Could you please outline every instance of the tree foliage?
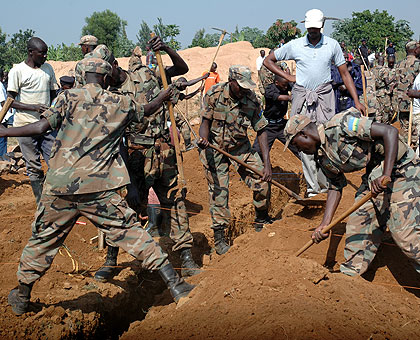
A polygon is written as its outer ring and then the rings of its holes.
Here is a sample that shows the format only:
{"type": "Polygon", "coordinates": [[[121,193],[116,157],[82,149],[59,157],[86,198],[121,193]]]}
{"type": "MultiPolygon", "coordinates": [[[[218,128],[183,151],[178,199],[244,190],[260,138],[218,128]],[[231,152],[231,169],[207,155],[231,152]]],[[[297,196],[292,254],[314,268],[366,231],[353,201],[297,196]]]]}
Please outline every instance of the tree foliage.
{"type": "Polygon", "coordinates": [[[0,30],[0,67],[8,70],[15,64],[24,61],[27,57],[27,42],[30,38],[34,36],[35,32],[31,29],[26,29],[25,31],[19,30],[19,32],[13,34],[7,42],[7,35],[0,30]]]}
{"type": "Polygon", "coordinates": [[[126,21],[121,19],[117,14],[108,9],[101,12],[95,12],[89,17],[85,18],[86,25],[82,29],[82,35],[93,35],[98,38],[98,42],[105,45],[112,50],[116,57],[122,57],[129,56],[134,45],[127,37],[125,30],[127,23],[126,21]]]}
{"type": "Polygon", "coordinates": [[[245,26],[239,31],[238,26],[232,34],[232,40],[233,42],[240,41],[248,41],[252,44],[254,48],[263,47],[264,47],[266,42],[266,38],[264,34],[264,31],[258,28],[245,26]]]}
{"type": "Polygon", "coordinates": [[[281,19],[277,19],[268,29],[265,36],[265,47],[272,48],[277,47],[283,38],[286,43],[301,36],[301,30],[297,27],[297,23],[293,20],[289,22],[285,22],[281,19]]]}
{"type": "MultiPolygon", "coordinates": [[[[189,45],[189,48],[196,47],[201,47],[205,48],[210,47],[214,47],[218,45],[220,37],[220,34],[216,33],[211,34],[207,33],[205,33],[205,29],[203,28],[196,32],[192,41],[191,45],[189,45]]],[[[222,44],[226,43],[225,39],[222,44]]]]}
{"type": "Polygon", "coordinates": [[[373,12],[366,10],[362,12],[352,12],[352,18],[347,18],[341,21],[337,21],[333,23],[334,30],[332,34],[333,38],[339,41],[344,41],[349,48],[356,49],[360,46],[361,39],[365,38],[370,49],[374,51],[383,51],[385,46],[386,37],[388,37],[388,42],[393,42],[397,49],[403,50],[406,42],[411,39],[413,32],[410,27],[409,22],[405,20],[394,21],[396,19],[385,10],[381,12],[378,9],[373,12]]]}
{"type": "MultiPolygon", "coordinates": [[[[181,46],[180,42],[176,38],[180,33],[180,28],[177,24],[172,24],[164,25],[162,18],[157,18],[157,24],[153,25],[153,30],[157,35],[161,37],[162,41],[170,47],[175,50],[180,50],[181,46]]],[[[144,50],[146,49],[146,45],[150,38],[150,34],[152,30],[148,24],[143,20],[137,35],[138,45],[144,50]]]]}
{"type": "Polygon", "coordinates": [[[62,43],[61,45],[53,46],[49,46],[48,51],[48,60],[63,61],[72,61],[79,60],[83,59],[83,55],[80,46],[72,44],[69,46],[62,43]]]}

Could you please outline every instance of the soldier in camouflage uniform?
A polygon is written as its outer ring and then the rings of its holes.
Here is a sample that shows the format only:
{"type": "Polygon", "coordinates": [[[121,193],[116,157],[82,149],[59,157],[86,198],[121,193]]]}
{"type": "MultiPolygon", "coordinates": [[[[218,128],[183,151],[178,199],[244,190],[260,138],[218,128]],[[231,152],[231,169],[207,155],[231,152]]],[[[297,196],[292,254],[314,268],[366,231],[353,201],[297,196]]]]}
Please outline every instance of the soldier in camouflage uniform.
{"type": "Polygon", "coordinates": [[[217,254],[224,254],[230,249],[225,239],[224,230],[229,226],[231,217],[228,205],[229,187],[229,166],[231,162],[245,183],[253,190],[253,201],[256,211],[255,230],[260,231],[264,224],[269,224],[273,222],[268,213],[270,194],[270,186],[266,181],[271,180],[271,167],[266,129],[267,120],[262,116],[260,103],[252,89],[255,85],[251,78],[251,71],[246,66],[236,65],[229,68],[229,81],[215,85],[207,92],[204,98],[204,108],[202,112],[202,122],[200,128],[200,136],[199,147],[203,148],[200,153],[200,159],[203,164],[208,183],[210,204],[210,211],[212,218],[212,227],[214,231],[215,246],[217,254]],[[248,164],[264,173],[264,177],[260,178],[251,172],[208,146],[211,142],[233,155],[240,158],[248,164]],[[247,134],[247,129],[251,126],[256,131],[258,140],[264,160],[264,165],[257,152],[252,150],[247,134]]]}
{"type": "MultiPolygon", "coordinates": [[[[396,96],[399,114],[399,118],[401,127],[401,132],[406,141],[408,137],[409,118],[410,110],[410,103],[411,99],[407,96],[407,91],[412,88],[415,77],[420,73],[420,60],[418,59],[420,56],[420,44],[416,41],[410,41],[406,46],[407,57],[398,63],[396,67],[398,87],[397,85],[397,96],[396,96]]],[[[411,145],[414,149],[417,148],[418,142],[418,135],[417,128],[413,123],[412,130],[411,145]]]]}
{"type": "Polygon", "coordinates": [[[317,127],[307,117],[300,115],[292,117],[286,127],[287,139],[305,153],[316,155],[316,162],[326,175],[329,183],[329,191],[323,220],[312,236],[317,243],[329,235],[320,233],[322,229],[330,223],[341,198],[342,190],[347,184],[344,173],[357,171],[367,168],[362,178],[362,183],[356,194],[356,202],[371,191],[374,197],[349,216],[346,229],[345,261],[340,268],[341,272],[350,276],[363,274],[373,260],[380,244],[383,233],[388,225],[395,242],[413,262],[416,271],[420,273],[420,231],[419,227],[420,209],[420,162],[412,149],[405,144],[394,127],[378,123],[360,115],[356,109],[352,108],[336,115],[329,121],[317,127]],[[384,178],[391,181],[387,187],[383,185],[384,178]]]}
{"type": "MultiPolygon", "coordinates": [[[[269,85],[274,83],[274,73],[273,73],[263,64],[259,72],[258,71],[259,79],[259,83],[258,87],[260,91],[260,93],[264,96],[265,92],[265,88],[269,85]]],[[[276,64],[278,66],[284,71],[290,73],[290,71],[288,67],[286,62],[282,61],[277,61],[276,64]]]]}
{"type": "Polygon", "coordinates": [[[129,183],[128,173],[119,151],[119,145],[125,130],[131,121],[141,121],[144,115],[149,115],[160,106],[170,96],[170,91],[164,91],[151,104],[141,105],[127,96],[119,96],[104,90],[106,76],[110,73],[111,65],[101,59],[89,58],[84,61],[85,79],[87,84],[81,88],[66,90],[60,96],[55,107],[43,113],[41,121],[21,128],[1,129],[3,136],[35,135],[51,129],[59,131],[53,147],[50,165],[46,178],[43,193],[35,215],[35,220],[32,227],[32,235],[22,254],[17,275],[19,286],[10,292],[8,300],[14,312],[18,315],[25,313],[28,307],[32,285],[46,272],[64,241],[79,217],[83,215],[104,232],[113,244],[120,246],[130,254],[141,261],[144,268],[151,270],[158,270],[176,301],[194,288],[182,280],[177,274],[160,247],[153,240],[149,234],[142,229],[134,211],[128,207],[124,199],[116,191],[129,183]]]}
{"type": "Polygon", "coordinates": [[[391,120],[394,114],[395,110],[393,106],[394,100],[394,89],[397,84],[395,64],[395,55],[388,55],[387,60],[387,67],[383,67],[374,72],[377,73],[376,78],[375,84],[376,88],[376,96],[378,104],[378,108],[375,119],[378,122],[386,124],[391,124],[391,120]]]}
{"type": "MultiPolygon", "coordinates": [[[[189,222],[183,195],[178,185],[178,172],[174,145],[171,140],[169,125],[169,113],[165,106],[161,105],[153,114],[139,122],[134,122],[127,128],[126,137],[128,149],[127,166],[130,173],[131,184],[127,188],[127,200],[131,207],[138,211],[147,198],[150,187],[154,190],[161,204],[163,222],[170,225],[170,238],[174,241],[173,252],[178,251],[182,261],[182,268],[181,272],[183,276],[190,276],[200,273],[199,267],[193,260],[191,250],[193,243],[193,237],[189,228],[189,222]]],[[[119,93],[131,95],[141,104],[146,104],[154,101],[162,90],[155,75],[148,67],[139,63],[134,63],[136,55],[133,55],[132,71],[127,72],[118,67],[118,63],[113,59],[112,85],[119,93]]],[[[166,69],[167,79],[188,72],[188,67],[179,55],[163,43],[158,36],[150,41],[153,51],[166,51],[175,65],[166,69]]],[[[95,274],[95,278],[100,281],[105,281],[114,275],[113,263],[116,263],[118,248],[109,246],[106,264],[95,274]]],[[[148,230],[154,236],[159,236],[157,230],[148,230]]]]}

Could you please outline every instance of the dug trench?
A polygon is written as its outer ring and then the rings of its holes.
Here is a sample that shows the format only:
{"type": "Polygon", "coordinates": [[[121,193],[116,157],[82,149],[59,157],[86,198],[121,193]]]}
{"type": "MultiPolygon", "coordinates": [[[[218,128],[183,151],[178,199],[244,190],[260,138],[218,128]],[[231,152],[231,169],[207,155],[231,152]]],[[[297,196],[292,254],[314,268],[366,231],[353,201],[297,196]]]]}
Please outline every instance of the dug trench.
{"type": "MultiPolygon", "coordinates": [[[[235,172],[231,170],[230,201],[232,221],[228,234],[233,246],[227,254],[219,256],[212,252],[212,236],[208,202],[207,185],[196,150],[184,154],[184,165],[188,191],[187,203],[194,240],[193,256],[203,267],[203,272],[187,280],[197,285],[190,297],[177,306],[172,302],[168,292],[157,276],[141,271],[141,264],[123,252],[119,256],[119,273],[110,283],[97,283],[92,276],[104,261],[105,251],[100,251],[89,240],[97,234],[96,230],[88,221],[86,225],[76,225],[66,241],[69,252],[78,265],[78,273],[72,273],[73,265],[71,259],[65,250],[58,254],[50,270],[34,287],[32,297],[32,311],[20,317],[15,317],[7,303],[7,294],[16,284],[16,268],[22,250],[31,233],[31,224],[35,208],[30,187],[21,175],[4,175],[0,181],[0,209],[3,221],[0,231],[0,337],[6,339],[22,338],[27,339],[50,338],[59,339],[95,338],[150,339],[221,339],[330,339],[334,338],[397,339],[418,338],[420,334],[418,311],[419,276],[388,236],[365,278],[351,278],[338,273],[338,265],[343,259],[343,224],[334,229],[331,240],[312,247],[299,259],[292,255],[309,239],[311,230],[320,223],[324,209],[317,207],[304,207],[291,202],[285,193],[273,188],[271,212],[278,220],[258,234],[253,229],[252,222],[254,218],[251,192],[235,172]],[[326,261],[330,265],[332,272],[322,266],[326,261]]],[[[304,189],[300,172],[301,164],[290,152],[283,152],[281,144],[276,142],[272,151],[273,177],[296,192],[304,189]]],[[[348,176],[349,184],[345,189],[338,213],[344,212],[353,202],[355,189],[360,182],[361,173],[348,176]]],[[[158,240],[176,266],[180,266],[178,255],[171,252],[172,242],[166,236],[158,240]]]]}

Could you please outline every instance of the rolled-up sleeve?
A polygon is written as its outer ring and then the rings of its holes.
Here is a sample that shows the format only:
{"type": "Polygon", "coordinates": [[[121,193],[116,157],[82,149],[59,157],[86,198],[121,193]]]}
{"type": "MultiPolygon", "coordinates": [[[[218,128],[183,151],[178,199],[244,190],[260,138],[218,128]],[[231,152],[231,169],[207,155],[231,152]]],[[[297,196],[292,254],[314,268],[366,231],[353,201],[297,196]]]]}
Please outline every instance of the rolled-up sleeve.
{"type": "Polygon", "coordinates": [[[57,130],[60,128],[63,121],[64,114],[65,110],[65,104],[66,102],[64,94],[60,94],[57,99],[57,101],[54,107],[52,107],[46,111],[41,114],[41,118],[46,118],[52,130],[57,130]]]}

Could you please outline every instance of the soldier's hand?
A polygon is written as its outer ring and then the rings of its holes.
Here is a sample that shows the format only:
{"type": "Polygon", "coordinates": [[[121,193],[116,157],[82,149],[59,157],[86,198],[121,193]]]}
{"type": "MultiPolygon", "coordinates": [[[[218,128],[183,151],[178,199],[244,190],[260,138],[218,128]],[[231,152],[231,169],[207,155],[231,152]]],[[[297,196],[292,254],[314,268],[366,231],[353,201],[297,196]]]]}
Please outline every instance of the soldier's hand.
{"type": "Polygon", "coordinates": [[[262,181],[263,180],[268,182],[272,180],[272,170],[271,165],[269,166],[264,166],[262,181]]]}
{"type": "Polygon", "coordinates": [[[173,95],[173,89],[170,85],[166,90],[164,90],[159,93],[158,98],[163,101],[168,101],[170,100],[172,95],[173,95]]]}
{"type": "Polygon", "coordinates": [[[131,208],[134,209],[140,207],[141,202],[140,201],[140,197],[139,192],[136,186],[132,184],[131,184],[127,186],[127,194],[125,198],[131,208]]]}
{"type": "Polygon", "coordinates": [[[378,178],[372,181],[371,186],[371,192],[374,197],[375,197],[386,189],[388,187],[385,185],[383,185],[384,180],[386,180],[390,183],[391,179],[389,176],[383,175],[378,178]]]}
{"type": "Polygon", "coordinates": [[[411,98],[415,98],[417,94],[418,91],[411,89],[407,91],[407,96],[409,96],[411,98]]]}
{"type": "Polygon", "coordinates": [[[326,225],[320,225],[320,226],[316,228],[314,232],[313,232],[311,237],[312,239],[315,243],[319,243],[323,240],[329,237],[329,232],[325,234],[321,232],[324,227],[325,229],[326,225]]]}
{"type": "Polygon", "coordinates": [[[364,105],[359,102],[358,102],[356,103],[355,104],[355,108],[361,112],[365,117],[366,115],[366,109],[364,105]]]}
{"type": "Polygon", "coordinates": [[[151,46],[151,47],[154,52],[162,50],[166,50],[167,47],[165,43],[163,42],[159,36],[155,36],[155,37],[149,40],[148,42],[151,46]]]}
{"type": "Polygon", "coordinates": [[[197,146],[203,149],[207,148],[208,147],[210,143],[209,142],[206,138],[201,137],[197,142],[197,146]]]}

